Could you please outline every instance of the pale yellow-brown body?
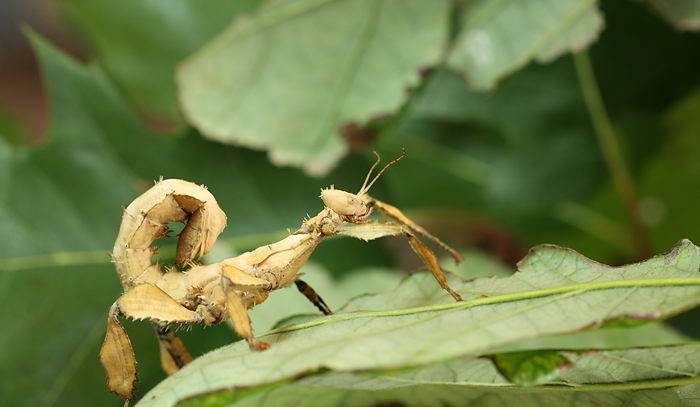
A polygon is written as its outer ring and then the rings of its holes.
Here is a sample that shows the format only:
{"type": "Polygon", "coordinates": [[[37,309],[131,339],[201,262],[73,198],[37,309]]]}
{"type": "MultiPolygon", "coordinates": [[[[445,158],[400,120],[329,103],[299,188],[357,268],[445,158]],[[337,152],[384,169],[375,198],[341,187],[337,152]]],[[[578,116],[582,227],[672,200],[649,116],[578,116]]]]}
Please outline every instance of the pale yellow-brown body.
{"type": "MultiPolygon", "coordinates": [[[[151,319],[156,325],[181,324],[216,324],[230,317],[237,332],[255,347],[246,310],[265,300],[271,290],[287,286],[294,281],[300,269],[325,234],[320,229],[330,230],[327,225],[343,223],[338,216],[325,209],[312,221],[306,221],[300,230],[279,241],[213,264],[199,265],[192,261],[209,251],[226,224],[226,217],[211,193],[203,187],[182,180],[170,179],[159,182],[132,202],[124,211],[122,222],[112,255],[125,294],[116,301],[110,313],[107,334],[101,353],[101,360],[106,370],[109,388],[126,399],[131,399],[135,380],[135,362],[128,337],[117,320],[119,314],[136,319],[151,319]],[[179,238],[176,254],[177,265],[190,266],[184,273],[172,267],[163,273],[159,264],[152,264],[151,259],[156,250],[150,246],[153,241],[168,234],[167,222],[179,222],[188,221],[179,238]]],[[[171,374],[191,359],[175,335],[167,334],[166,340],[161,340],[161,354],[164,369],[171,374]]]]}
{"type": "MultiPolygon", "coordinates": [[[[226,217],[209,191],[190,182],[174,179],[169,179],[160,182],[136,199],[125,209],[122,224],[112,254],[113,260],[125,290],[144,284],[155,286],[184,307],[197,312],[205,324],[215,324],[225,319],[225,296],[221,286],[222,268],[229,266],[269,284],[264,289],[256,288],[246,289],[245,283],[235,290],[246,308],[250,308],[265,299],[268,291],[287,286],[293,282],[299,270],[324,236],[321,223],[328,232],[343,223],[342,219],[326,209],[312,220],[305,222],[300,229],[284,239],[214,264],[192,266],[184,272],[171,268],[163,274],[160,265],[150,263],[155,250],[151,245],[153,241],[165,235],[167,231],[166,222],[179,222],[190,219],[179,238],[176,263],[186,265],[209,251],[226,224],[226,217]]],[[[260,284],[256,279],[251,285],[260,284]]]]}
{"type": "Polygon", "coordinates": [[[154,325],[159,339],[162,368],[171,375],[192,359],[181,341],[168,329],[169,325],[215,324],[230,318],[234,329],[255,350],[264,350],[269,346],[263,342],[255,342],[247,310],[265,300],[271,291],[295,283],[301,292],[324,313],[330,312],[321,298],[307,284],[297,279],[299,270],[320,242],[326,237],[339,234],[367,240],[396,235],[405,235],[413,249],[431,271],[441,286],[457,300],[462,298],[449,288],[433,252],[418,239],[417,235],[426,236],[450,252],[457,262],[462,260],[455,251],[409,219],[397,208],[368,196],[368,176],[358,195],[331,188],[322,190],[321,197],[325,206],[317,215],[303,222],[300,228],[279,241],[213,264],[201,265],[194,262],[211,250],[217,238],[226,226],[226,216],[211,193],[205,188],[186,181],[174,179],[162,180],[133,201],[124,211],[122,223],[111,255],[125,293],[115,301],[109,312],[107,331],[100,353],[100,360],[106,372],[108,388],[128,401],[132,399],[136,377],[136,363],[128,336],[118,320],[119,316],[150,320],[154,325]],[[176,262],[184,271],[171,267],[164,272],[160,264],[151,262],[156,250],[151,244],[168,233],[167,222],[187,222],[179,237],[176,252],[176,262]],[[374,222],[367,219],[374,208],[398,222],[374,222]]]}

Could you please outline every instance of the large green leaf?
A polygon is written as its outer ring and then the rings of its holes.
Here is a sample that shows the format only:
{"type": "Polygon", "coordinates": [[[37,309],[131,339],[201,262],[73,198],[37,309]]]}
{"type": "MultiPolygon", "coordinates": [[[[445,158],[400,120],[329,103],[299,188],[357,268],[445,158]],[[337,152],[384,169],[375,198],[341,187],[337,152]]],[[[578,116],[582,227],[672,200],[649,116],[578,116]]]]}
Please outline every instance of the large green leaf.
{"type": "Polygon", "coordinates": [[[176,64],[230,24],[238,13],[250,11],[258,4],[259,0],[226,1],[216,0],[199,1],[193,0],[151,0],[147,1],[133,0],[115,2],[108,0],[60,0],[60,5],[63,12],[82,34],[81,39],[87,41],[99,63],[134,105],[153,120],[168,121],[180,120],[177,102],[174,77],[176,64]]]}
{"type": "Polygon", "coordinates": [[[417,0],[285,0],[272,2],[250,18],[237,20],[230,28],[186,61],[180,68],[177,77],[182,105],[189,121],[207,137],[223,142],[268,150],[272,161],[278,164],[301,166],[312,174],[326,173],[345,152],[346,148],[339,134],[339,129],[349,123],[365,123],[373,118],[394,112],[406,101],[408,89],[418,83],[420,70],[436,63],[446,40],[449,2],[442,0],[428,2],[417,0]]]}
{"type": "Polygon", "coordinates": [[[643,202],[648,225],[653,232],[654,244],[658,246],[667,243],[672,236],[679,233],[695,238],[700,237],[700,218],[693,216],[695,207],[693,203],[700,199],[700,165],[695,158],[700,152],[700,91],[700,87],[692,92],[669,110],[664,119],[664,129],[667,136],[667,143],[654,160],[652,160],[641,175],[639,187],[643,202]],[[674,177],[674,182],[668,182],[669,177],[674,177]]]}
{"type": "Polygon", "coordinates": [[[448,58],[448,65],[464,74],[468,81],[475,89],[486,90],[493,88],[498,80],[535,59],[542,61],[548,61],[567,51],[573,51],[583,49],[596,39],[603,25],[595,0],[530,0],[525,2],[516,0],[479,0],[469,2],[464,6],[462,26],[448,58]]]}
{"type": "Polygon", "coordinates": [[[561,351],[548,353],[567,362],[551,370],[547,385],[531,386],[519,386],[511,383],[504,374],[502,364],[500,370],[487,358],[463,357],[421,368],[398,371],[380,371],[364,373],[323,373],[255,391],[224,391],[181,402],[178,407],[253,406],[365,406],[372,405],[431,406],[541,406],[546,405],[626,407],[649,406],[691,406],[700,394],[700,346],[696,344],[679,347],[655,348],[578,353],[561,351]]]}
{"type": "MultiPolygon", "coordinates": [[[[323,298],[332,310],[339,310],[352,298],[361,294],[372,294],[396,288],[402,278],[402,274],[394,270],[389,270],[383,267],[365,267],[353,269],[351,273],[345,274],[335,278],[320,264],[312,260],[305,264],[302,276],[303,280],[312,283],[313,287],[323,298]]],[[[302,317],[319,315],[316,308],[305,298],[293,289],[276,291],[268,300],[249,311],[250,316],[256,331],[263,332],[270,329],[282,319],[295,314],[307,314],[302,317]]],[[[503,276],[510,275],[512,271],[480,252],[473,250],[462,254],[464,261],[456,267],[452,258],[448,256],[444,257],[441,262],[442,267],[464,278],[473,278],[481,276],[503,276]]],[[[665,331],[663,327],[656,327],[648,333],[657,336],[652,343],[662,343],[658,340],[671,340],[676,344],[684,338],[665,331]]],[[[584,347],[593,341],[580,341],[584,347]]],[[[630,338],[625,338],[626,342],[617,342],[627,346],[630,338]]]]}
{"type": "MultiPolygon", "coordinates": [[[[339,279],[333,278],[325,269],[315,262],[310,262],[304,265],[302,279],[312,285],[315,290],[320,294],[331,310],[337,310],[353,297],[360,295],[384,291],[395,287],[401,279],[401,274],[382,268],[368,268],[357,270],[339,279]]],[[[267,300],[248,312],[253,323],[256,331],[263,332],[270,329],[282,319],[291,315],[304,313],[314,316],[318,315],[318,310],[294,288],[277,291],[267,300]]]]}
{"type": "MultiPolygon", "coordinates": [[[[385,156],[393,155],[404,146],[409,156],[400,165],[402,171],[388,171],[384,177],[392,192],[393,202],[403,208],[428,205],[445,207],[436,223],[455,226],[451,236],[489,247],[510,241],[523,248],[542,242],[553,242],[574,248],[596,258],[618,263],[634,257],[624,213],[609,209],[621,206],[614,191],[605,210],[593,205],[593,199],[609,181],[580,91],[571,58],[565,57],[546,65],[532,64],[508,77],[493,91],[485,94],[471,91],[461,77],[447,70],[434,71],[391,127],[382,132],[377,147],[385,156]]],[[[639,175],[659,153],[668,149],[663,144],[674,137],[672,132],[662,133],[660,114],[697,85],[697,78],[693,72],[700,36],[689,34],[680,35],[649,12],[647,3],[625,2],[602,2],[608,26],[591,52],[601,91],[616,126],[633,175],[639,175]],[[645,66],[635,75],[629,75],[628,66],[645,66]],[[646,46],[629,47],[630,37],[646,46]]],[[[672,230],[684,221],[696,219],[693,212],[664,211],[668,215],[681,220],[673,226],[660,221],[657,226],[671,232],[655,246],[657,251],[670,246],[681,236],[694,238],[694,230],[685,223],[682,234],[672,230]]],[[[693,201],[659,194],[676,208],[693,201]]],[[[687,174],[680,169],[676,173],[658,176],[659,182],[687,174]]],[[[679,186],[678,181],[665,183],[664,188],[679,186]]],[[[514,262],[523,254],[505,258],[514,262]]],[[[671,158],[668,166],[679,167],[671,158]]],[[[649,209],[659,208],[651,200],[649,209]]]]}
{"type": "MultiPolygon", "coordinates": [[[[439,205],[446,208],[468,210],[470,215],[453,210],[440,214],[446,224],[459,225],[454,232],[458,236],[468,233],[501,234],[503,241],[514,235],[525,247],[544,241],[558,241],[563,233],[571,233],[572,228],[558,219],[559,212],[569,206],[580,205],[607,180],[578,86],[573,68],[569,60],[560,60],[545,66],[530,66],[509,78],[492,94],[483,94],[470,90],[456,72],[441,69],[434,71],[401,116],[383,131],[377,147],[386,156],[392,155],[402,147],[406,148],[408,158],[386,173],[384,181],[391,189],[395,203],[403,208],[439,205]]],[[[628,242],[600,227],[595,236],[596,241],[602,240],[612,247],[623,246],[628,242]]],[[[508,260],[514,262],[523,256],[517,250],[508,260]]]]}
{"type": "Polygon", "coordinates": [[[672,1],[664,0],[650,0],[650,4],[667,20],[678,28],[685,30],[700,30],[700,1],[696,0],[676,0],[672,1]]]}
{"type": "Polygon", "coordinates": [[[661,319],[700,304],[700,248],[685,240],[670,252],[641,263],[615,268],[596,263],[568,249],[551,246],[537,247],[519,266],[520,271],[508,278],[481,278],[465,282],[453,276],[450,284],[466,298],[464,302],[455,302],[441,290],[428,273],[419,273],[404,281],[397,289],[381,294],[356,298],[337,314],[283,327],[263,335],[272,347],[267,352],[251,352],[245,343],[240,342],[206,354],[160,384],[141,399],[140,406],[167,406],[185,398],[224,389],[265,385],[319,370],[348,371],[391,369],[423,365],[461,356],[483,354],[504,345],[532,338],[584,330],[617,321],[645,321],[661,319]]]}
{"type": "MultiPolygon", "coordinates": [[[[299,224],[303,216],[322,208],[317,189],[332,181],[308,180],[299,170],[275,168],[269,164],[263,154],[230,148],[206,141],[191,133],[165,138],[144,130],[102,72],[76,63],[38,39],[32,38],[48,89],[50,109],[50,133],[45,143],[33,149],[15,148],[0,140],[0,286],[0,317],[7,321],[0,336],[0,346],[7,350],[0,355],[0,393],[7,405],[79,405],[83,403],[102,406],[114,400],[105,388],[103,372],[97,361],[97,352],[104,329],[107,309],[120,293],[119,283],[108,256],[118,229],[123,207],[161,176],[186,179],[208,185],[229,217],[229,225],[224,234],[224,252],[244,249],[268,242],[299,224]]],[[[133,340],[141,369],[140,390],[146,390],[162,379],[152,329],[146,324],[130,324],[127,328],[133,340]]],[[[183,335],[194,354],[228,343],[235,338],[227,326],[223,325],[205,330],[196,329],[183,335]]],[[[356,169],[334,175],[334,182],[350,185],[359,184],[365,169],[356,169]]],[[[369,263],[375,262],[377,256],[365,255],[369,263]]]]}

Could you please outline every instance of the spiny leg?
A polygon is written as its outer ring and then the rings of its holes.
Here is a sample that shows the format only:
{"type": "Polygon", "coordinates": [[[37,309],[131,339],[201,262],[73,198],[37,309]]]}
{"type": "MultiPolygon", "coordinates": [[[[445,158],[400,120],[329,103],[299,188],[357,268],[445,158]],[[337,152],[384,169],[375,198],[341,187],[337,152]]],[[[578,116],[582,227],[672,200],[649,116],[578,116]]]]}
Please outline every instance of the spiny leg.
{"type": "Polygon", "coordinates": [[[456,263],[459,263],[463,261],[462,256],[455,250],[421,226],[409,218],[399,209],[392,205],[375,199],[371,197],[367,196],[367,198],[372,205],[381,213],[394,219],[401,224],[406,226],[416,233],[428,238],[444,249],[452,256],[456,263]]]}
{"type": "Polygon", "coordinates": [[[234,329],[238,335],[244,338],[247,342],[250,348],[254,350],[266,350],[269,346],[268,342],[260,341],[255,342],[250,319],[246,308],[236,290],[247,291],[252,293],[257,292],[265,299],[267,295],[267,291],[272,287],[269,281],[248,274],[236,267],[229,265],[224,265],[221,270],[226,293],[226,309],[234,329]]]}
{"type": "Polygon", "coordinates": [[[325,315],[330,315],[333,313],[325,302],[314,289],[305,282],[299,279],[295,280],[295,284],[298,290],[314,305],[325,315]]]}
{"type": "Polygon", "coordinates": [[[461,295],[450,288],[447,282],[445,275],[440,266],[434,253],[416,236],[411,232],[407,232],[406,235],[409,241],[409,244],[413,250],[421,259],[431,272],[441,287],[449,293],[457,301],[462,301],[461,295]]]}
{"type": "Polygon", "coordinates": [[[132,288],[122,295],[116,302],[121,313],[126,316],[135,319],[146,319],[158,322],[164,324],[195,324],[200,322],[201,318],[197,313],[186,308],[176,301],[166,293],[156,286],[148,284],[143,284],[132,288]]]}
{"type": "Polygon", "coordinates": [[[254,341],[254,338],[250,319],[246,309],[241,299],[234,289],[230,288],[226,290],[226,308],[234,329],[238,335],[244,338],[252,350],[265,350],[269,348],[269,343],[262,341],[254,341]]]}
{"type": "Polygon", "coordinates": [[[234,288],[242,290],[269,290],[272,288],[272,284],[267,280],[249,274],[234,266],[228,265],[222,265],[221,272],[222,276],[226,278],[228,284],[234,288]]]}
{"type": "Polygon", "coordinates": [[[108,316],[106,334],[100,351],[99,358],[104,369],[107,379],[107,385],[110,391],[115,393],[125,400],[133,399],[135,384],[137,379],[136,366],[136,361],[130,340],[126,332],[117,319],[120,314],[116,301],[110,309],[108,316]]]}
{"type": "Polygon", "coordinates": [[[186,349],[183,343],[170,329],[167,325],[153,324],[158,338],[159,344],[161,364],[162,369],[169,375],[171,375],[179,370],[185,365],[192,361],[192,357],[186,349]]]}
{"type": "MultiPolygon", "coordinates": [[[[147,319],[162,324],[195,324],[201,322],[201,317],[194,312],[185,308],[156,286],[144,284],[135,287],[127,291],[115,302],[110,310],[106,335],[100,353],[100,360],[105,370],[107,377],[108,388],[126,400],[132,399],[136,380],[136,362],[130,341],[124,329],[118,321],[119,315],[135,319],[147,319]]],[[[161,363],[166,373],[171,374],[176,363],[167,359],[162,359],[161,363]]],[[[186,352],[181,342],[175,338],[179,344],[180,350],[186,352]]]]}
{"type": "Polygon", "coordinates": [[[412,228],[407,225],[401,225],[388,222],[368,222],[356,225],[344,225],[338,229],[338,234],[349,236],[367,241],[388,236],[395,236],[403,234],[408,238],[410,247],[421,259],[431,272],[441,287],[453,296],[454,300],[461,301],[462,299],[460,295],[449,287],[445,276],[439,264],[435,255],[416,235],[412,228]]]}

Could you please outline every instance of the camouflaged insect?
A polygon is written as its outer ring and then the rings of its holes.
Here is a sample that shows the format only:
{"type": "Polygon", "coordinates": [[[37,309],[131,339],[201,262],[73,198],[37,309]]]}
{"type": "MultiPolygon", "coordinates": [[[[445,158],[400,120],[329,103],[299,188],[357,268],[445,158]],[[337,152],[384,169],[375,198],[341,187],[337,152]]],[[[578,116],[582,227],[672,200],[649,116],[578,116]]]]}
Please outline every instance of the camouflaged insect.
{"type": "Polygon", "coordinates": [[[266,350],[269,344],[255,340],[247,310],[264,301],[271,291],[294,284],[323,314],[331,314],[329,308],[313,289],[298,278],[299,270],[322,240],[333,235],[346,235],[366,241],[386,236],[405,235],[411,247],[422,260],[441,286],[459,301],[462,297],[450,288],[434,254],[417,236],[424,236],[448,251],[458,263],[462,260],[458,253],[407,217],[396,207],[370,197],[366,192],[389,166],[404,157],[405,153],[389,163],[368,183],[372,172],[379,163],[379,156],[367,175],[360,191],[355,194],[331,188],[321,190],[321,198],[325,206],[317,215],[303,222],[300,228],[281,240],[214,264],[198,265],[193,262],[211,250],[217,238],[226,225],[226,216],[211,193],[204,187],[178,179],[162,180],[132,202],[124,211],[122,223],[111,255],[125,292],[110,308],[105,338],[100,353],[100,360],[106,372],[108,389],[128,401],[133,399],[136,379],[136,361],[129,338],[118,320],[120,316],[153,322],[159,340],[161,364],[166,373],[173,374],[192,359],[179,339],[168,328],[172,325],[211,325],[230,319],[236,332],[245,339],[252,350],[266,350]],[[152,242],[168,233],[167,222],[187,222],[177,242],[176,263],[181,267],[190,266],[183,272],[170,268],[163,272],[160,264],[152,264],[151,259],[156,249],[151,246],[152,242]],[[371,221],[369,217],[374,209],[394,220],[385,222],[371,221]]]}

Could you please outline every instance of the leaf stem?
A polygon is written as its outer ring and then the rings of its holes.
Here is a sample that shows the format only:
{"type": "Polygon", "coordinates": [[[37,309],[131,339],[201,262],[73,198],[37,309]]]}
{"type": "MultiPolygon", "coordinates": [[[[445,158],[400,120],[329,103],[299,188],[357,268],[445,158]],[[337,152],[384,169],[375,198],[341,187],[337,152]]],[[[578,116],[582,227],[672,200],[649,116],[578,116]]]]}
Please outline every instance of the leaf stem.
{"type": "Polygon", "coordinates": [[[624,207],[631,226],[632,238],[638,254],[642,258],[647,258],[651,256],[652,252],[648,231],[642,219],[639,207],[639,202],[632,178],[627,168],[612,124],[602,99],[588,53],[586,50],[574,53],[574,60],[577,74],[584,100],[590,116],[604,159],[612,177],[615,187],[624,207]]]}
{"type": "Polygon", "coordinates": [[[299,324],[279,328],[271,330],[258,336],[261,337],[313,327],[341,321],[375,317],[392,317],[430,312],[460,310],[486,305],[518,301],[567,293],[578,295],[586,292],[606,289],[640,287],[679,286],[700,286],[700,277],[676,277],[674,278],[639,279],[592,282],[566,285],[479,298],[459,302],[455,302],[395,310],[362,312],[334,315],[299,324]]]}

